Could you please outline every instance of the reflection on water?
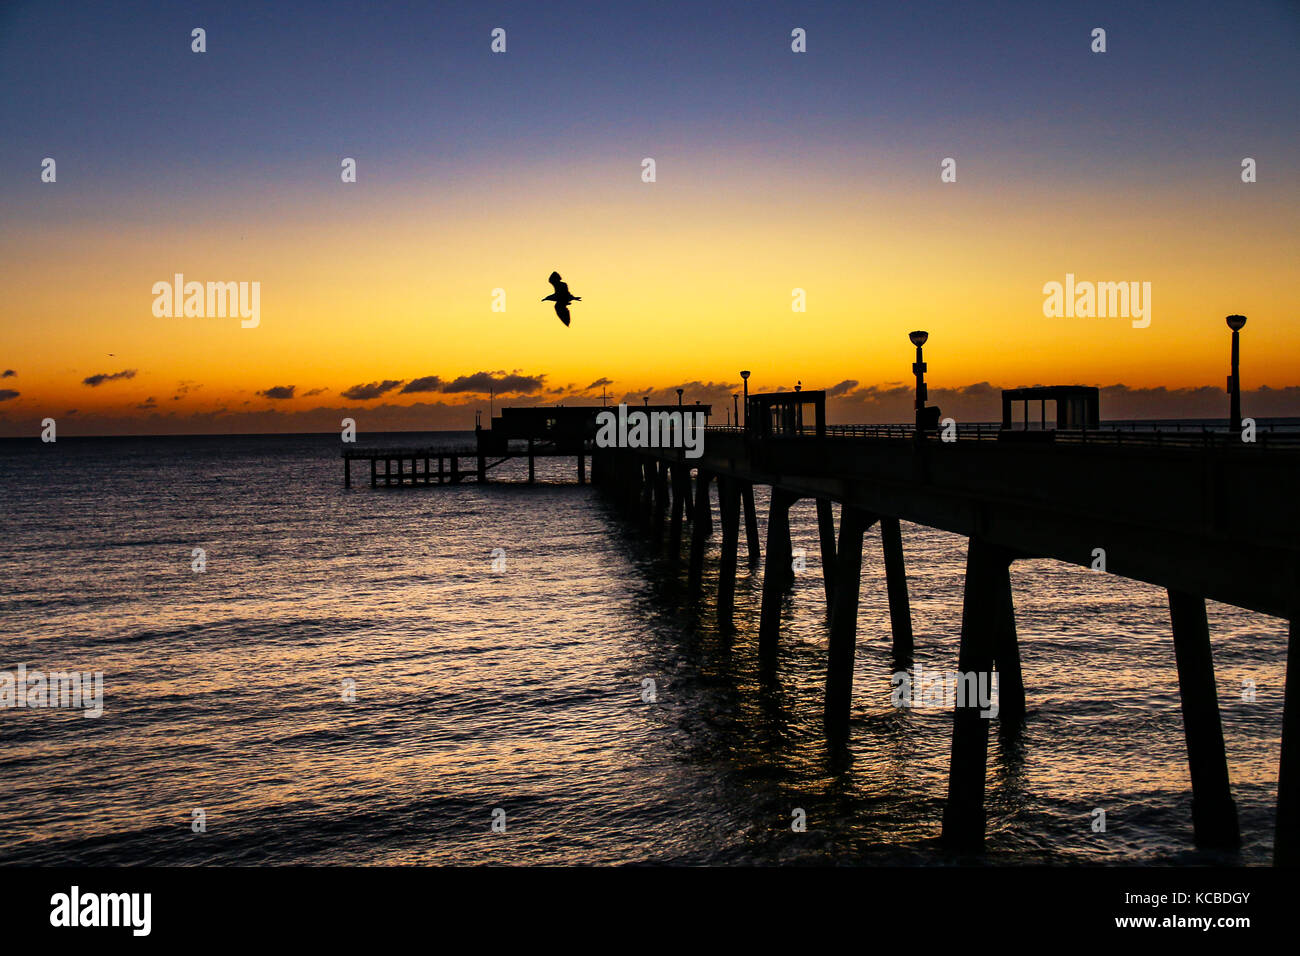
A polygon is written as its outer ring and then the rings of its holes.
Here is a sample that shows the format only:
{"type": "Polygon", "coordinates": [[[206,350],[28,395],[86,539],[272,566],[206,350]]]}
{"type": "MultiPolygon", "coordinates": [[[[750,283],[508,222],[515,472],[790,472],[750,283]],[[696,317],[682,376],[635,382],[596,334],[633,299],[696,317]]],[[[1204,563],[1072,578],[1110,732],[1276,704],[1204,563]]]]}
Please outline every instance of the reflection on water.
{"type": "MultiPolygon", "coordinates": [[[[28,863],[937,863],[952,716],[946,710],[892,708],[889,630],[878,528],[866,540],[851,740],[829,748],[821,726],[827,628],[813,503],[792,508],[793,537],[809,562],[788,597],[776,668],[760,668],[756,647],[761,576],[741,556],[734,633],[720,634],[712,601],[718,538],[713,538],[702,599],[687,595],[684,570],[588,487],[572,487],[572,461],[539,461],[539,485],[343,491],[336,437],[129,439],[9,443],[0,448],[3,654],[0,665],[104,671],[105,715],[96,721],[53,710],[0,710],[0,766],[8,790],[0,808],[0,861],[28,863]],[[506,833],[491,832],[492,810],[506,810],[506,833]],[[206,572],[191,571],[193,548],[206,549],[206,572]],[[790,830],[794,810],[806,811],[808,832],[790,830]],[[193,810],[205,811],[207,832],[192,833],[193,810]],[[493,572],[492,549],[505,549],[505,570],[493,572]],[[644,678],[655,681],[655,701],[642,701],[644,678]]],[[[1192,849],[1188,779],[1167,607],[1160,589],[1038,560],[1012,566],[1029,710],[1023,733],[990,735],[990,861],[1185,862],[1213,859],[1192,849]],[[1096,807],[1106,810],[1108,833],[1091,832],[1096,807]]],[[[1285,622],[1215,604],[1210,612],[1230,769],[1245,845],[1236,860],[1267,863],[1271,848],[1285,653],[1285,622]],[[1257,684],[1256,703],[1241,700],[1245,679],[1257,684]]],[[[937,671],[955,669],[965,554],[961,538],[904,524],[918,662],[937,671]]],[[[521,480],[527,466],[502,465],[499,478],[521,480]]]]}

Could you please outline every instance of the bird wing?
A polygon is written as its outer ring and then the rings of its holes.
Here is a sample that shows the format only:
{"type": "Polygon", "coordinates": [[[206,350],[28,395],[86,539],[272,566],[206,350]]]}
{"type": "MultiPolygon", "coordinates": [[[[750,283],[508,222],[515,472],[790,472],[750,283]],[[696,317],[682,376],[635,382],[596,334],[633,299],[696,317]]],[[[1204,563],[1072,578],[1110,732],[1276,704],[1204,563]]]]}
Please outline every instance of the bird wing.
{"type": "Polygon", "coordinates": [[[548,282],[552,285],[557,295],[563,290],[567,291],[567,285],[562,281],[561,277],[557,271],[553,271],[548,278],[548,282]]]}
{"type": "Polygon", "coordinates": [[[557,314],[567,328],[570,324],[570,313],[566,303],[560,302],[555,302],[555,310],[557,314]]]}

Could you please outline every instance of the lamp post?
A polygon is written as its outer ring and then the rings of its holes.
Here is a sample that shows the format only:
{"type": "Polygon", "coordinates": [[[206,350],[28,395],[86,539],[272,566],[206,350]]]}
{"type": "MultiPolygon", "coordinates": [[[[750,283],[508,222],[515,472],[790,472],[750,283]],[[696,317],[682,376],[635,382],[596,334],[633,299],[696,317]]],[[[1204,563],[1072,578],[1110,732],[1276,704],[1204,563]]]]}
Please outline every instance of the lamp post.
{"type": "Polygon", "coordinates": [[[649,396],[645,396],[643,399],[643,403],[647,408],[649,404],[649,396]]]}
{"type": "Polygon", "coordinates": [[[680,410],[682,406],[682,401],[684,389],[682,388],[677,388],[676,391],[678,399],[678,405],[680,410]]]}
{"type": "Polygon", "coordinates": [[[1247,320],[1245,316],[1235,314],[1226,316],[1226,323],[1232,331],[1231,352],[1231,370],[1228,382],[1228,387],[1230,394],[1230,427],[1232,431],[1240,433],[1242,421],[1241,413],[1239,363],[1239,333],[1247,320]]]}
{"type": "Polygon", "coordinates": [[[748,379],[751,374],[749,370],[743,370],[740,372],[743,382],[743,387],[744,403],[746,408],[744,425],[747,429],[748,419],[748,379]]]}
{"type": "Polygon", "coordinates": [[[739,408],[739,393],[733,393],[733,403],[734,413],[733,417],[736,425],[738,427],[740,423],[739,408]]]}
{"type": "Polygon", "coordinates": [[[912,369],[916,377],[915,412],[915,431],[918,438],[923,437],[924,433],[923,413],[927,397],[927,391],[924,379],[926,365],[923,359],[922,347],[928,341],[928,332],[919,330],[909,333],[909,339],[916,348],[916,354],[912,369]]]}

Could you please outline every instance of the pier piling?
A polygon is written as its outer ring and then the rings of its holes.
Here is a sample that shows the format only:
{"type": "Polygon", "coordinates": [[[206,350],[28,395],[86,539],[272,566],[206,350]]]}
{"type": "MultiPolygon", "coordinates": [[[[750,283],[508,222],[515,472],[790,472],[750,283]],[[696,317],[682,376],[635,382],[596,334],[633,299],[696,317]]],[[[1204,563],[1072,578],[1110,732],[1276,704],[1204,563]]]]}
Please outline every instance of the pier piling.
{"type": "Polygon", "coordinates": [[[719,476],[719,506],[722,535],[717,598],[717,614],[719,626],[730,628],[733,618],[740,516],[740,493],[737,480],[726,476],[719,476]]]}
{"type": "Polygon", "coordinates": [[[688,582],[691,589],[697,591],[701,589],[704,558],[708,540],[712,533],[712,521],[710,501],[710,488],[712,481],[712,475],[701,468],[697,473],[695,500],[695,516],[692,525],[691,549],[688,582]]]}
{"type": "Polygon", "coordinates": [[[1232,799],[1214,675],[1212,656],[1204,597],[1170,588],[1168,593],[1185,733],[1193,795],[1192,808],[1194,834],[1197,845],[1208,847],[1235,847],[1240,841],[1236,809],[1232,799]]]}
{"type": "Polygon", "coordinates": [[[864,535],[877,517],[853,506],[843,505],[841,509],[839,542],[834,561],[834,584],[828,652],[825,702],[825,724],[828,732],[835,740],[847,737],[850,717],[863,544],[864,535]]]}
{"type": "Polygon", "coordinates": [[[953,723],[948,796],[944,812],[942,835],[944,843],[956,850],[971,851],[982,849],[986,823],[984,806],[989,718],[981,715],[981,705],[975,690],[981,681],[990,689],[998,633],[1006,607],[1000,589],[1010,558],[1005,551],[977,537],[971,537],[968,548],[958,666],[958,689],[953,723]]]}
{"type": "Polygon", "coordinates": [[[675,561],[680,554],[683,520],[689,488],[689,477],[684,466],[674,464],[670,466],[673,496],[672,515],[670,525],[670,552],[675,561]]]}
{"type": "Polygon", "coordinates": [[[895,667],[906,667],[914,661],[914,644],[908,588],[901,537],[900,520],[895,517],[881,517],[880,522],[893,645],[892,649],[895,667]]]}
{"type": "Polygon", "coordinates": [[[741,485],[741,494],[743,502],[748,560],[750,564],[757,564],[761,559],[759,536],[754,498],[753,483],[744,481],[741,485]]]}
{"type": "Polygon", "coordinates": [[[1300,778],[1297,773],[1300,756],[1300,703],[1296,699],[1296,685],[1289,672],[1289,662],[1300,646],[1297,636],[1297,613],[1293,611],[1289,620],[1288,652],[1284,696],[1284,710],[1279,767],[1277,808],[1275,830],[1274,863],[1283,867],[1300,865],[1300,778]]]}
{"type": "Polygon", "coordinates": [[[828,609],[833,605],[836,548],[833,506],[829,498],[818,497],[816,501],[824,591],[828,609]]]}
{"type": "Polygon", "coordinates": [[[999,718],[1004,728],[1017,724],[1025,716],[1025,695],[1016,627],[1013,595],[1010,579],[1010,567],[1013,557],[1007,552],[1002,552],[1005,561],[1000,561],[994,571],[993,582],[997,606],[996,629],[994,635],[994,664],[998,679],[999,718]]]}
{"type": "Polygon", "coordinates": [[[775,654],[779,639],[781,607],[784,593],[791,579],[792,548],[789,524],[789,508],[799,499],[798,495],[780,488],[772,488],[767,533],[767,550],[763,584],[760,618],[760,652],[764,657],[775,654]]]}

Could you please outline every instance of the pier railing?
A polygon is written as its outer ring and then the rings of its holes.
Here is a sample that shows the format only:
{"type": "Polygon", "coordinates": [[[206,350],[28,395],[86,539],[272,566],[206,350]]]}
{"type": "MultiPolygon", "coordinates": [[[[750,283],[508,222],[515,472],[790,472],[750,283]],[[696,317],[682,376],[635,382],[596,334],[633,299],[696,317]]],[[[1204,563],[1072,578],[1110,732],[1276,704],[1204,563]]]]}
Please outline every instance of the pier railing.
{"type": "MultiPolygon", "coordinates": [[[[954,436],[959,440],[1042,442],[1078,445],[1117,445],[1224,448],[1257,446],[1300,448],[1300,431],[1276,428],[1271,424],[1257,425],[1254,442],[1245,442],[1238,433],[1211,429],[1207,426],[1170,423],[1154,426],[1148,423],[1135,422],[1113,424],[1093,429],[1006,429],[996,423],[956,423],[954,436]]],[[[824,425],[826,439],[914,440],[916,427],[909,424],[824,425]]],[[[771,437],[782,439],[816,439],[815,426],[807,425],[771,437]]],[[[745,433],[744,426],[726,425],[708,425],[708,431],[745,433]]],[[[942,432],[929,432],[927,440],[938,441],[942,432]]]]}

